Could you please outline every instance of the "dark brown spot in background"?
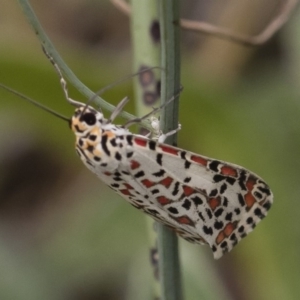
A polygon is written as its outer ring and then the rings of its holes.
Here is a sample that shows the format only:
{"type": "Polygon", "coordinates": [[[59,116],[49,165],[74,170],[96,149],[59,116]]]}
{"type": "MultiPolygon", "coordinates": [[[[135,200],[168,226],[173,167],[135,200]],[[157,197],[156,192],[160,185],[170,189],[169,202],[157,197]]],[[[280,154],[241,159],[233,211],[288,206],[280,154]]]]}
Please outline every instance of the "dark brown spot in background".
{"type": "Polygon", "coordinates": [[[155,43],[159,43],[160,41],[160,29],[159,22],[156,20],[152,22],[150,29],[150,34],[153,42],[155,43]]]}
{"type": "Polygon", "coordinates": [[[158,94],[154,92],[146,91],[143,95],[143,102],[146,106],[150,106],[154,104],[157,100],[158,98],[158,94]]]}
{"type": "Polygon", "coordinates": [[[140,74],[139,75],[139,81],[142,87],[146,87],[150,85],[150,84],[154,82],[155,78],[154,74],[153,69],[149,69],[149,66],[146,66],[142,65],[139,69],[140,74]],[[148,69],[150,70],[147,70],[148,69]],[[145,71],[146,70],[148,71],[145,71]]]}

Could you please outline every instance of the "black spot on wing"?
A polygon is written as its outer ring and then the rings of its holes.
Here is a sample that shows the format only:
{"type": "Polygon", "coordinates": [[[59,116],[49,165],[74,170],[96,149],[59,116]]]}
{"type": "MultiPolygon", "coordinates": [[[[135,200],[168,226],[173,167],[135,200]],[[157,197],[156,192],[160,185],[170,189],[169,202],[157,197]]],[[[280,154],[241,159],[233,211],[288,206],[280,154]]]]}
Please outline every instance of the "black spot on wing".
{"type": "Polygon", "coordinates": [[[165,174],[165,170],[161,169],[157,172],[153,173],[152,174],[152,175],[157,177],[161,177],[165,174]]]}
{"type": "Polygon", "coordinates": [[[181,151],[180,154],[181,158],[184,160],[186,160],[186,151],[181,151]]]}
{"type": "Polygon", "coordinates": [[[110,141],[111,145],[114,147],[116,147],[117,146],[116,141],[115,137],[114,139],[113,137],[110,141]]]}
{"type": "Polygon", "coordinates": [[[234,215],[230,212],[229,214],[228,212],[225,218],[227,221],[232,221],[232,215],[234,215]]]}
{"type": "Polygon", "coordinates": [[[218,190],[216,189],[215,189],[211,191],[209,195],[209,197],[213,197],[217,195],[218,194],[218,190]]]}
{"type": "Polygon", "coordinates": [[[174,188],[172,192],[172,195],[175,196],[178,194],[179,190],[179,184],[180,186],[179,182],[176,182],[174,186],[174,188]]]}
{"type": "Polygon", "coordinates": [[[214,228],[218,230],[219,230],[223,228],[224,224],[222,221],[216,221],[214,224],[214,228]]]}
{"type": "Polygon", "coordinates": [[[241,206],[244,206],[245,205],[245,201],[242,195],[242,194],[239,193],[238,196],[238,200],[241,206]]]}
{"type": "Polygon", "coordinates": [[[155,151],[156,147],[156,142],[151,140],[150,140],[148,144],[150,150],[151,150],[155,151]]]}
{"type": "Polygon", "coordinates": [[[266,202],[267,203],[263,204],[263,207],[267,210],[269,210],[271,206],[271,202],[266,202]]]}
{"type": "Polygon", "coordinates": [[[185,183],[189,183],[191,181],[191,177],[186,177],[184,180],[185,183]]]}
{"type": "Polygon", "coordinates": [[[213,176],[213,179],[215,183],[217,183],[225,179],[226,177],[222,175],[217,174],[213,176]]]}
{"type": "Polygon", "coordinates": [[[119,152],[116,152],[115,155],[116,160],[120,161],[122,158],[122,157],[119,152]]]}
{"type": "Polygon", "coordinates": [[[144,176],[145,175],[144,171],[140,170],[142,171],[137,172],[134,176],[135,178],[139,178],[144,176]]]}
{"type": "Polygon", "coordinates": [[[220,194],[222,194],[226,191],[227,187],[228,186],[224,183],[223,183],[220,189],[220,194]]]}
{"type": "Polygon", "coordinates": [[[191,164],[189,161],[185,160],[184,167],[185,169],[189,169],[191,164]]]}
{"type": "Polygon", "coordinates": [[[110,156],[110,152],[107,146],[108,137],[107,135],[103,135],[101,140],[101,144],[102,148],[107,155],[110,156]]]}
{"type": "Polygon", "coordinates": [[[152,190],[151,192],[153,195],[158,193],[161,192],[157,189],[152,190]]]}
{"type": "Polygon", "coordinates": [[[232,177],[226,177],[226,182],[227,182],[232,185],[236,182],[236,179],[232,177]]]}
{"type": "Polygon", "coordinates": [[[261,187],[259,185],[258,189],[263,193],[267,194],[268,196],[271,195],[270,189],[261,187]]]}
{"type": "Polygon", "coordinates": [[[203,203],[202,199],[200,197],[196,196],[194,197],[191,198],[191,199],[197,207],[197,205],[202,205],[203,203]]]}
{"type": "Polygon", "coordinates": [[[162,154],[160,153],[158,153],[156,158],[156,162],[160,165],[162,165],[162,154]]]}
{"type": "Polygon", "coordinates": [[[209,219],[211,219],[213,215],[212,214],[211,210],[207,208],[206,210],[207,216],[208,214],[209,219]]]}
{"type": "Polygon", "coordinates": [[[205,221],[205,220],[201,212],[198,213],[198,214],[200,218],[204,223],[205,221]]]}
{"type": "Polygon", "coordinates": [[[258,199],[262,199],[263,197],[263,195],[262,194],[258,192],[254,192],[254,196],[258,198],[258,199]]]}
{"type": "Polygon", "coordinates": [[[217,217],[221,216],[224,211],[224,209],[222,208],[217,209],[214,213],[215,217],[217,217]]]}
{"type": "Polygon", "coordinates": [[[243,171],[241,171],[238,181],[239,184],[242,190],[247,190],[245,183],[246,181],[246,173],[243,169],[243,171]]]}
{"type": "Polygon", "coordinates": [[[203,226],[203,230],[205,234],[210,235],[214,234],[213,233],[213,232],[212,228],[207,226],[203,226]]]}
{"type": "Polygon", "coordinates": [[[168,210],[170,213],[174,214],[178,214],[178,210],[177,209],[173,207],[169,207],[168,210]]]}
{"type": "Polygon", "coordinates": [[[209,165],[210,170],[217,172],[219,172],[218,167],[220,164],[220,162],[215,160],[213,161],[211,161],[209,165]]]}
{"type": "Polygon", "coordinates": [[[126,135],[126,139],[128,144],[131,146],[133,145],[132,139],[133,141],[133,136],[131,135],[126,135]]]}
{"type": "Polygon", "coordinates": [[[187,198],[182,205],[182,207],[183,207],[187,210],[189,210],[191,206],[191,203],[187,198]]]}
{"type": "Polygon", "coordinates": [[[126,154],[127,158],[129,158],[133,156],[133,152],[129,152],[126,154]]]}

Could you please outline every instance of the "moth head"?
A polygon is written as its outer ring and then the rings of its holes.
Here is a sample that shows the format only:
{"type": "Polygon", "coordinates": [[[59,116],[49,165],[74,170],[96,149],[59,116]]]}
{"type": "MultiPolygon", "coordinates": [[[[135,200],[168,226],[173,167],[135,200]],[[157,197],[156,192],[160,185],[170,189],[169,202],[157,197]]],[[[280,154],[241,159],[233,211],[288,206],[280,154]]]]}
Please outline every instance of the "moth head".
{"type": "Polygon", "coordinates": [[[77,135],[81,135],[93,130],[95,127],[100,128],[103,122],[104,118],[102,113],[97,111],[93,108],[89,106],[88,107],[84,106],[80,106],[82,107],[77,108],[74,113],[70,121],[70,126],[73,132],[77,135]]]}

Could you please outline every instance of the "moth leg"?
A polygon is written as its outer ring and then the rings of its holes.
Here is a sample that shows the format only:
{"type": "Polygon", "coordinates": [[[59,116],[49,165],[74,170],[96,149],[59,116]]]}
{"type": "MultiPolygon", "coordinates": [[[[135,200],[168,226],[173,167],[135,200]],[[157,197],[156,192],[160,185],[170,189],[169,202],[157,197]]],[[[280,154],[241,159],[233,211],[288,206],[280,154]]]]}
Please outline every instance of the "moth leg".
{"type": "Polygon", "coordinates": [[[129,97],[126,97],[122,99],[118,104],[113,111],[111,115],[107,121],[107,123],[112,123],[115,118],[120,114],[125,106],[128,102],[129,101],[129,97]]]}
{"type": "Polygon", "coordinates": [[[75,100],[69,97],[67,83],[63,76],[63,75],[59,67],[52,57],[50,55],[48,52],[47,53],[45,49],[43,46],[43,50],[45,54],[52,64],[56,70],[58,74],[60,79],[60,83],[62,87],[66,100],[72,105],[76,107],[81,107],[82,105],[82,103],[75,100]]]}
{"type": "Polygon", "coordinates": [[[158,137],[158,142],[161,143],[165,143],[163,142],[167,139],[166,138],[175,134],[180,130],[181,130],[181,123],[180,125],[179,123],[177,128],[166,133],[164,133],[161,131],[160,130],[160,135],[158,137]]]}

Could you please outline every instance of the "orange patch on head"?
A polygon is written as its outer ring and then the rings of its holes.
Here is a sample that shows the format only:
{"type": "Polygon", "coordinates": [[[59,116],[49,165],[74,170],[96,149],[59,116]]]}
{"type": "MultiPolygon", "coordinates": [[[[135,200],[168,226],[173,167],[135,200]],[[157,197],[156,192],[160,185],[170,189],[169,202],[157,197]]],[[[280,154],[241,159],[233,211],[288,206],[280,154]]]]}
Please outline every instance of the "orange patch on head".
{"type": "Polygon", "coordinates": [[[185,196],[189,196],[194,193],[196,192],[195,189],[192,188],[188,186],[184,185],[183,188],[185,196]]]}
{"type": "Polygon", "coordinates": [[[115,133],[114,133],[111,131],[106,131],[103,135],[109,136],[107,137],[110,138],[114,138],[116,136],[115,133]]]}
{"type": "Polygon", "coordinates": [[[134,160],[131,160],[130,162],[131,168],[132,170],[136,169],[140,167],[140,163],[134,160]]]}
{"type": "Polygon", "coordinates": [[[158,183],[166,187],[167,188],[170,186],[173,181],[174,180],[170,177],[167,177],[165,178],[158,183]]]}
{"type": "Polygon", "coordinates": [[[79,130],[83,130],[86,128],[84,127],[82,122],[80,122],[78,118],[73,117],[71,122],[72,128],[72,132],[73,130],[76,134],[77,130],[78,132],[77,127],[79,130]]]}
{"type": "Polygon", "coordinates": [[[209,205],[212,210],[215,210],[219,205],[220,207],[221,201],[220,197],[216,197],[218,198],[210,198],[208,202],[209,205]]]}
{"type": "Polygon", "coordinates": [[[221,169],[221,174],[227,176],[237,177],[237,171],[233,168],[229,166],[223,166],[221,169]]]}
{"type": "Polygon", "coordinates": [[[200,156],[192,155],[191,158],[191,160],[204,166],[207,166],[208,161],[204,158],[200,156]]]}
{"type": "Polygon", "coordinates": [[[244,197],[245,202],[248,208],[250,208],[256,203],[256,199],[255,198],[251,193],[252,192],[248,192],[244,197]]]}
{"type": "Polygon", "coordinates": [[[162,205],[165,205],[170,203],[173,201],[169,199],[164,196],[160,196],[155,199],[162,205]]]}

